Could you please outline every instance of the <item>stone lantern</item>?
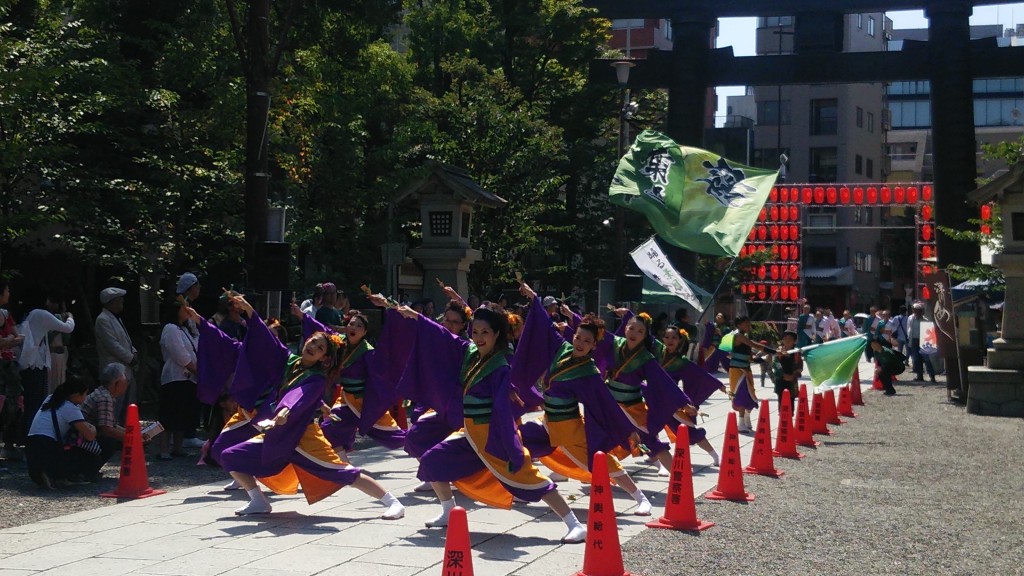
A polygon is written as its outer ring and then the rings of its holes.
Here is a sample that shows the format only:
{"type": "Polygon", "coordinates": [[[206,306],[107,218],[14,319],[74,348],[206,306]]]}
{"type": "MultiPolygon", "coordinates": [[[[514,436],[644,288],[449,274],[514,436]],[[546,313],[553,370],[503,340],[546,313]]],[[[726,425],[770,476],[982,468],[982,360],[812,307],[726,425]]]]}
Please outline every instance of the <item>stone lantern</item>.
{"type": "Polygon", "coordinates": [[[418,201],[420,208],[422,232],[422,245],[409,251],[409,255],[423,268],[423,296],[431,299],[439,306],[448,299],[434,280],[438,279],[468,298],[467,273],[471,264],[481,259],[481,252],[470,246],[470,233],[472,228],[474,207],[478,206],[494,208],[504,206],[506,201],[480,187],[466,171],[440,162],[429,162],[426,166],[429,171],[422,177],[398,192],[393,201],[397,204],[411,197],[418,201]]]}
{"type": "Polygon", "coordinates": [[[1002,218],[1003,252],[993,256],[993,264],[1002,271],[1006,282],[1001,333],[987,353],[988,361],[986,367],[973,366],[969,368],[970,382],[967,405],[969,413],[1024,417],[1024,161],[1017,163],[1006,172],[967,195],[970,200],[979,204],[996,201],[1000,204],[1002,218]]]}

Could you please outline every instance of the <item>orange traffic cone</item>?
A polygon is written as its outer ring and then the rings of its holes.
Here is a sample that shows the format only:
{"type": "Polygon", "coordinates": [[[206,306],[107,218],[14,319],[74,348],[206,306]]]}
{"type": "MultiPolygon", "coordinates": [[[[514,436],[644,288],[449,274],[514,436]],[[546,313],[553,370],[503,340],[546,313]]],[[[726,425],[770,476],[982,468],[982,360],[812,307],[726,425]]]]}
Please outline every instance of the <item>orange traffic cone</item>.
{"type": "Polygon", "coordinates": [[[823,414],[827,424],[836,425],[844,424],[845,422],[838,417],[837,406],[834,392],[832,389],[828,389],[824,394],[823,399],[823,414]]]}
{"type": "Polygon", "coordinates": [[[794,459],[800,459],[805,456],[797,451],[795,437],[792,428],[792,404],[790,391],[787,388],[783,393],[780,409],[779,426],[778,426],[775,444],[774,456],[794,459]]]}
{"type": "Polygon", "coordinates": [[[119,480],[118,486],[114,492],[101,493],[101,497],[132,499],[139,499],[167,493],[163,490],[154,490],[149,485],[141,431],[139,423],[138,408],[136,404],[130,404],[127,409],[125,430],[119,480]]]}
{"type": "Polygon", "coordinates": [[[705,494],[706,498],[713,500],[754,501],[755,496],[745,491],[743,481],[743,473],[741,467],[739,448],[739,440],[736,421],[736,413],[731,410],[728,414],[726,433],[722,459],[717,486],[714,490],[705,494]]]}
{"type": "Polygon", "coordinates": [[[588,520],[586,546],[583,570],[576,573],[576,576],[631,576],[631,573],[624,570],[611,491],[607,466],[607,456],[599,451],[594,454],[591,470],[592,479],[588,520]]]}
{"type": "Polygon", "coordinates": [[[853,405],[861,406],[865,406],[862,396],[861,384],[859,375],[859,371],[855,370],[853,374],[853,378],[851,384],[851,400],[853,405]]]}
{"type": "Polygon", "coordinates": [[[680,425],[675,436],[675,451],[672,466],[668,497],[665,508],[665,514],[657,520],[646,523],[647,527],[652,528],[697,531],[702,531],[715,525],[711,522],[706,522],[697,518],[695,509],[688,430],[685,425],[680,425]]]}
{"type": "Polygon", "coordinates": [[[743,469],[745,473],[776,477],[780,477],[785,473],[774,468],[774,462],[771,438],[769,407],[767,400],[762,400],[761,404],[750,464],[743,469]]]}
{"type": "Polygon", "coordinates": [[[824,400],[821,394],[812,394],[813,398],[811,412],[811,427],[814,435],[820,434],[827,435],[833,434],[828,428],[824,410],[824,400]]]}
{"type": "Polygon", "coordinates": [[[815,448],[821,443],[813,439],[813,425],[811,420],[805,384],[801,384],[796,418],[795,421],[795,440],[798,445],[806,447],[815,448]]]}
{"type": "Polygon", "coordinates": [[[474,576],[471,548],[466,510],[460,506],[456,506],[451,510],[446,535],[444,555],[442,566],[442,576],[474,576]]]}
{"type": "Polygon", "coordinates": [[[851,388],[848,386],[843,386],[840,390],[837,409],[841,416],[851,417],[855,417],[857,416],[853,409],[851,398],[851,388]]]}

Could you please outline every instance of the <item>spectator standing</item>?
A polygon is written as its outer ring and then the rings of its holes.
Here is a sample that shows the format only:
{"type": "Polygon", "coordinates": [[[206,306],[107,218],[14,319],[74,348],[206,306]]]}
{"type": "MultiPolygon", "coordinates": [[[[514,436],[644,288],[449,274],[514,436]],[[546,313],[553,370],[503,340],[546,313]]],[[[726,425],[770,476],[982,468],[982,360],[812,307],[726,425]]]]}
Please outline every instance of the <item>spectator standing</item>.
{"type": "Polygon", "coordinates": [[[92,466],[84,472],[85,479],[91,481],[97,480],[99,471],[114,454],[121,451],[125,433],[125,429],[116,422],[116,399],[124,395],[128,388],[127,370],[124,365],[116,362],[107,365],[100,372],[100,385],[87,396],[81,408],[84,419],[96,429],[96,437],[101,449],[92,466]]]}
{"type": "Polygon", "coordinates": [[[242,316],[242,311],[237,302],[237,298],[245,296],[233,290],[229,290],[221,295],[218,300],[218,312],[214,317],[217,327],[228,336],[238,341],[243,340],[246,330],[246,319],[242,316]]]}
{"type": "Polygon", "coordinates": [[[906,355],[908,342],[907,333],[907,323],[908,319],[907,312],[907,308],[905,305],[900,307],[898,315],[891,319],[892,329],[892,335],[896,342],[895,347],[900,353],[906,355]]]}
{"type": "Polygon", "coordinates": [[[0,277],[0,435],[4,445],[0,453],[0,459],[19,459],[20,455],[14,446],[19,437],[19,425],[23,410],[23,390],[17,364],[18,348],[25,338],[18,333],[12,314],[6,308],[10,298],[9,281],[0,277]]]}
{"type": "Polygon", "coordinates": [[[161,377],[159,419],[165,431],[160,437],[160,450],[158,458],[162,460],[168,460],[175,456],[185,456],[183,445],[186,431],[195,429],[199,416],[199,408],[196,393],[196,384],[198,336],[189,326],[187,308],[179,302],[174,302],[171,308],[170,316],[162,331],[160,345],[164,361],[161,377]]]}
{"type": "Polygon", "coordinates": [[[915,382],[923,382],[923,373],[926,368],[931,382],[936,382],[935,375],[935,371],[929,356],[921,353],[921,342],[925,335],[920,324],[926,320],[924,316],[924,304],[920,302],[915,302],[912,306],[912,310],[913,314],[907,319],[907,329],[909,341],[908,349],[910,353],[912,361],[912,367],[915,374],[915,382]]]}
{"type": "MultiPolygon", "coordinates": [[[[51,365],[51,355],[48,337],[51,331],[67,334],[71,333],[76,325],[70,312],[58,317],[45,308],[36,308],[29,312],[20,326],[18,331],[25,337],[18,361],[24,397],[24,407],[22,432],[23,436],[27,436],[32,420],[48,392],[49,372],[51,365]]],[[[46,301],[49,305],[50,300],[48,296],[46,301]]]]}
{"type": "Polygon", "coordinates": [[[75,380],[68,380],[45,398],[32,420],[26,441],[26,456],[30,478],[38,485],[51,490],[57,485],[86,483],[80,475],[91,467],[92,455],[67,441],[73,429],[82,440],[90,441],[95,439],[96,432],[94,427],[86,422],[78,405],[84,401],[87,389],[86,383],[75,380]],[[66,443],[72,444],[65,450],[66,443]]]}
{"type": "MultiPolygon", "coordinates": [[[[68,348],[70,341],[70,336],[58,331],[51,331],[48,335],[48,345],[50,349],[51,365],[48,374],[48,393],[52,394],[56,387],[66,381],[66,368],[69,355],[68,348]]],[[[67,317],[66,307],[62,299],[51,297],[46,300],[46,309],[63,322],[67,317]]]]}
{"type": "Polygon", "coordinates": [[[314,317],[317,321],[324,325],[329,327],[336,332],[341,333],[344,331],[342,314],[337,307],[337,303],[339,298],[339,292],[335,284],[328,282],[322,284],[323,290],[323,299],[321,307],[318,309],[314,317]]]}
{"type": "Polygon", "coordinates": [[[855,321],[850,311],[848,309],[843,311],[842,317],[838,322],[842,337],[854,336],[859,332],[855,321]]]}
{"type": "Polygon", "coordinates": [[[129,387],[126,394],[117,399],[117,411],[118,421],[123,423],[128,403],[137,402],[137,386],[134,378],[133,367],[137,361],[138,353],[120,316],[123,310],[126,291],[120,288],[110,287],[100,291],[100,299],[103,309],[97,317],[94,326],[98,362],[98,366],[104,366],[117,361],[125,366],[129,387]]]}
{"type": "Polygon", "coordinates": [[[802,347],[810,345],[814,342],[816,334],[815,321],[814,316],[811,312],[811,308],[809,304],[804,304],[802,308],[802,313],[798,318],[798,338],[797,347],[802,347]]]}
{"type": "Polygon", "coordinates": [[[199,296],[201,291],[201,285],[196,274],[189,272],[184,272],[179,278],[176,285],[176,294],[184,297],[189,304],[194,303],[199,296]]]}
{"type": "Polygon", "coordinates": [[[323,296],[323,284],[319,283],[314,286],[313,294],[311,298],[303,301],[300,305],[300,310],[305,314],[311,317],[315,317],[318,310],[322,304],[323,296]]]}

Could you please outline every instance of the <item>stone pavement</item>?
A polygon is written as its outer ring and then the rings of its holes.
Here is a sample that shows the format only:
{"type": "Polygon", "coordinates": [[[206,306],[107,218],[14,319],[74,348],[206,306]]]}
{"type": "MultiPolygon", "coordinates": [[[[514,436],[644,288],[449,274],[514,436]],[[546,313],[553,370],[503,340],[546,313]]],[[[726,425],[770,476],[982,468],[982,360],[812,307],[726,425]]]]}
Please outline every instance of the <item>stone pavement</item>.
{"type": "MultiPolygon", "coordinates": [[[[364,467],[408,507],[404,520],[381,521],[382,505],[356,490],[348,488],[310,507],[301,496],[270,496],[275,510],[271,515],[240,518],[232,511],[244,503],[245,493],[221,491],[222,483],[197,486],[142,500],[131,501],[0,531],[0,576],[76,575],[249,576],[304,576],[316,574],[338,574],[399,576],[441,574],[445,530],[424,528],[424,521],[439,511],[433,494],[413,493],[417,462],[400,452],[376,447],[352,453],[353,463],[364,467]]],[[[543,503],[517,504],[509,511],[478,506],[456,494],[456,502],[467,509],[475,573],[482,575],[564,575],[582,568],[584,545],[559,544],[566,527],[543,503]]],[[[656,468],[635,460],[626,460],[625,467],[654,504],[654,517],[662,515],[668,479],[658,476],[656,468]]],[[[639,533],[650,518],[631,515],[636,503],[621,489],[613,488],[620,540],[624,543],[639,533]]],[[[703,423],[712,444],[721,454],[729,402],[723,394],[715,394],[701,409],[709,415],[703,423]]],[[[704,451],[695,446],[692,454],[694,492],[697,498],[717,484],[717,471],[704,451]]],[[[571,480],[558,486],[582,522],[587,522],[588,487],[571,480]]],[[[777,416],[771,383],[757,387],[759,398],[771,399],[773,434],[777,416]]],[[[740,435],[743,464],[748,462],[754,436],[740,435]]],[[[862,361],[860,368],[864,391],[869,390],[872,367],[862,361]]]]}

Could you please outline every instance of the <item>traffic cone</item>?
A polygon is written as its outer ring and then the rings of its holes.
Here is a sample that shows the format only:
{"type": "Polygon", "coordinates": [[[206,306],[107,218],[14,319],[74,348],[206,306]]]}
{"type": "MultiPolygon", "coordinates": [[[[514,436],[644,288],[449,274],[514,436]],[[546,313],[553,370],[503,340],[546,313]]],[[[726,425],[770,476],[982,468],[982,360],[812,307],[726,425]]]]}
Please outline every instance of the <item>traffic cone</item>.
{"type": "Polygon", "coordinates": [[[125,430],[118,487],[114,492],[101,493],[101,497],[131,499],[140,499],[167,493],[163,490],[154,490],[149,486],[148,477],[137,405],[131,403],[127,409],[125,430]]]}
{"type": "Polygon", "coordinates": [[[840,415],[853,418],[857,416],[853,409],[851,398],[851,387],[845,386],[840,389],[837,409],[840,415]]]}
{"type": "Polygon", "coordinates": [[[806,384],[801,384],[799,393],[797,413],[795,421],[795,440],[796,444],[806,447],[815,448],[821,443],[813,439],[813,426],[810,418],[806,388],[806,384]]]}
{"type": "Polygon", "coordinates": [[[804,455],[798,452],[796,446],[795,437],[792,428],[792,404],[790,390],[784,389],[779,412],[779,425],[777,429],[775,444],[774,456],[795,459],[799,459],[804,458],[804,455]]]}
{"type": "Polygon", "coordinates": [[[460,506],[456,506],[451,510],[446,535],[445,547],[442,568],[442,576],[456,575],[461,576],[474,576],[471,548],[466,510],[460,506]]]}
{"type": "Polygon", "coordinates": [[[785,473],[774,468],[774,462],[771,436],[769,408],[767,400],[761,400],[758,422],[751,457],[750,464],[744,468],[744,473],[775,477],[780,477],[785,473]]]}
{"type": "Polygon", "coordinates": [[[880,391],[884,390],[884,387],[879,377],[876,363],[876,369],[873,375],[872,385],[872,389],[880,391]]]}
{"type": "Polygon", "coordinates": [[[821,394],[813,394],[812,410],[811,415],[811,426],[813,434],[817,435],[819,434],[828,435],[832,434],[827,425],[826,417],[824,411],[824,400],[821,394]]]}
{"type": "Polygon", "coordinates": [[[861,383],[859,375],[859,371],[855,370],[853,374],[853,378],[851,384],[851,400],[853,405],[864,406],[865,404],[862,397],[861,383]]]}
{"type": "Polygon", "coordinates": [[[718,483],[714,490],[705,494],[705,498],[713,500],[754,501],[755,496],[745,491],[743,481],[743,474],[740,461],[739,442],[735,412],[730,411],[728,415],[726,433],[721,466],[720,466],[718,483]]]}
{"type": "Polygon", "coordinates": [[[828,389],[824,394],[823,399],[823,414],[827,424],[836,425],[840,425],[846,422],[840,419],[837,410],[837,406],[834,392],[832,389],[828,389]]]}
{"type": "Polygon", "coordinates": [[[592,480],[590,495],[590,505],[588,517],[587,536],[583,570],[576,573],[576,576],[631,576],[631,573],[624,570],[611,491],[607,466],[607,456],[599,451],[594,454],[591,470],[592,480]]]}
{"type": "Polygon", "coordinates": [[[697,518],[696,514],[692,478],[690,449],[687,426],[680,425],[675,436],[675,451],[673,460],[667,501],[664,515],[657,520],[645,524],[650,528],[696,531],[702,531],[714,526],[714,522],[706,522],[697,518]]]}

